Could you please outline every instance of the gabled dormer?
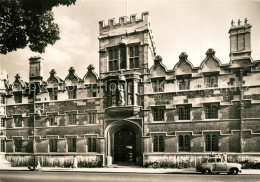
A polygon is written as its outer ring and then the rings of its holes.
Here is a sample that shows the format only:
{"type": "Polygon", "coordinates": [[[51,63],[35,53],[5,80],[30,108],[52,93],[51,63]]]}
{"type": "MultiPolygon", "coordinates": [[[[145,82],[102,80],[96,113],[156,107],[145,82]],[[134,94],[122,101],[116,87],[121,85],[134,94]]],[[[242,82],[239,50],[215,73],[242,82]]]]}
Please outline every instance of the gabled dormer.
{"type": "Polygon", "coordinates": [[[84,85],[93,84],[97,84],[98,80],[98,76],[94,71],[95,67],[91,64],[90,64],[87,69],[88,69],[87,73],[84,75],[83,80],[84,85]]]}

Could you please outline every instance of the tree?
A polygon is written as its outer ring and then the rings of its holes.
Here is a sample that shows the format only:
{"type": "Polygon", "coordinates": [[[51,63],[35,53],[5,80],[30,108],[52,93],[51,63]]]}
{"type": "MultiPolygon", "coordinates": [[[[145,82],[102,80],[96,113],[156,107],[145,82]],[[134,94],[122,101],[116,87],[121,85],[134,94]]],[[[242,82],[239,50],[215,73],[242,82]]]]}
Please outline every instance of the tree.
{"type": "Polygon", "coordinates": [[[52,8],[60,5],[64,5],[69,6],[75,4],[76,0],[0,0],[0,54],[6,54],[9,52],[28,46],[32,51],[41,53],[45,52],[45,47],[49,44],[53,45],[56,41],[60,39],[59,34],[59,27],[54,21],[53,13],[52,8]]]}

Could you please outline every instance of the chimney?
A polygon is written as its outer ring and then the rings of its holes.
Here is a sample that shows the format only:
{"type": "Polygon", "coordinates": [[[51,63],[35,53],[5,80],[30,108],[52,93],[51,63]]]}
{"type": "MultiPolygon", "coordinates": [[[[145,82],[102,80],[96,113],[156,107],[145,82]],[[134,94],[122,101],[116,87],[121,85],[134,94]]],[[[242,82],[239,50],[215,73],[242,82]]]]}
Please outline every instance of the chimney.
{"type": "Polygon", "coordinates": [[[229,31],[230,37],[230,60],[233,61],[233,60],[246,59],[251,57],[251,33],[251,28],[252,26],[248,23],[248,19],[246,18],[245,17],[244,24],[241,23],[243,22],[239,19],[236,26],[234,21],[232,19],[231,26],[231,27],[229,31]]]}

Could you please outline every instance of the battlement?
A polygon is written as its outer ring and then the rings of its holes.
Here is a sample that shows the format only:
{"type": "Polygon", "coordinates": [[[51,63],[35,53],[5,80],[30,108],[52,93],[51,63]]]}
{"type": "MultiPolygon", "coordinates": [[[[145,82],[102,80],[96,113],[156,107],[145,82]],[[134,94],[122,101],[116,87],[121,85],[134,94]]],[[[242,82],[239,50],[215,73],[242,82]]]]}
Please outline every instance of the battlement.
{"type": "Polygon", "coordinates": [[[109,19],[107,25],[106,25],[104,20],[99,21],[99,31],[102,32],[105,30],[117,28],[121,27],[125,27],[127,25],[131,25],[139,24],[141,22],[145,23],[148,27],[149,25],[149,12],[144,12],[141,14],[141,18],[139,20],[136,14],[130,15],[130,17],[124,16],[119,17],[119,21],[120,22],[116,23],[115,18],[109,19]]]}

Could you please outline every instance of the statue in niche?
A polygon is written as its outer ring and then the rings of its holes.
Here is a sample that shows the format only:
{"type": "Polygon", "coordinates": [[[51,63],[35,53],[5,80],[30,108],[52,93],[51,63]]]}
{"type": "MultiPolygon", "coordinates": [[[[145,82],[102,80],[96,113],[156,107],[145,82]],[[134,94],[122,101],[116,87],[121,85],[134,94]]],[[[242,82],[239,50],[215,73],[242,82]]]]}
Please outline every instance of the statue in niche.
{"type": "Polygon", "coordinates": [[[125,105],[125,101],[124,96],[125,98],[124,89],[124,88],[122,84],[119,84],[118,86],[119,98],[118,105],[121,106],[125,105]]]}

